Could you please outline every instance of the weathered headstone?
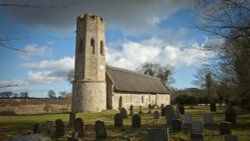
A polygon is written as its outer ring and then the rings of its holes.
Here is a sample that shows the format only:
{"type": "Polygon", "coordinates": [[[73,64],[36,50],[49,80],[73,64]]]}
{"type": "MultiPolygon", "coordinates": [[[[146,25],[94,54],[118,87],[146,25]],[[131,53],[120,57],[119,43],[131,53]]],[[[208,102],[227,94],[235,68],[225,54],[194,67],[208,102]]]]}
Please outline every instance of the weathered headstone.
{"type": "Polygon", "coordinates": [[[213,124],[214,120],[213,122],[213,114],[211,113],[205,113],[203,116],[203,120],[204,124],[209,125],[213,124]]]}
{"type": "Polygon", "coordinates": [[[39,123],[35,123],[37,124],[34,124],[33,128],[33,132],[34,134],[38,134],[41,133],[41,124],[39,123]]]}
{"type": "Polygon", "coordinates": [[[96,138],[97,140],[102,139],[106,139],[107,137],[107,133],[105,125],[103,121],[98,120],[98,121],[95,122],[95,128],[96,138]]]}
{"type": "Polygon", "coordinates": [[[114,126],[117,127],[122,127],[123,125],[123,119],[121,115],[122,114],[117,113],[114,117],[114,126]]]}
{"type": "Polygon", "coordinates": [[[72,112],[70,112],[69,117],[69,124],[70,126],[74,126],[75,116],[76,114],[72,112]]]}
{"type": "Polygon", "coordinates": [[[166,116],[166,108],[164,107],[162,108],[161,109],[161,116],[166,116]]]}
{"type": "Polygon", "coordinates": [[[134,113],[133,109],[134,110],[133,108],[135,107],[132,105],[130,105],[129,112],[130,110],[129,114],[131,117],[134,113]]]}
{"type": "Polygon", "coordinates": [[[80,138],[84,138],[84,123],[82,119],[80,118],[76,118],[74,124],[74,128],[77,133],[78,131],[78,137],[80,138]]]}
{"type": "Polygon", "coordinates": [[[167,105],[166,108],[166,114],[165,118],[166,116],[166,121],[167,123],[171,123],[173,119],[177,118],[176,117],[174,108],[170,105],[167,105]]]}
{"type": "Polygon", "coordinates": [[[55,122],[55,135],[58,137],[64,136],[65,131],[64,128],[64,124],[62,120],[61,119],[57,119],[55,122]]]}
{"type": "Polygon", "coordinates": [[[179,105],[179,110],[182,115],[185,113],[185,109],[184,105],[179,105]]]}
{"type": "Polygon", "coordinates": [[[226,109],[225,114],[225,121],[230,122],[234,125],[236,124],[236,118],[237,114],[236,116],[236,110],[232,107],[234,106],[230,106],[226,109]]]}
{"type": "Polygon", "coordinates": [[[210,105],[210,111],[212,112],[216,112],[216,103],[215,102],[211,102],[210,105]]]}
{"type": "Polygon", "coordinates": [[[128,118],[127,111],[125,108],[122,108],[120,111],[120,113],[123,119],[124,117],[125,119],[128,118]]]}
{"type": "Polygon", "coordinates": [[[193,118],[192,113],[185,113],[184,115],[184,119],[183,124],[192,124],[193,120],[193,118]]]}
{"type": "Polygon", "coordinates": [[[203,133],[192,133],[190,137],[192,141],[204,141],[204,137],[203,133]]]}
{"type": "Polygon", "coordinates": [[[224,140],[227,141],[238,141],[238,137],[234,135],[229,134],[225,134],[227,135],[224,135],[224,140]]]}
{"type": "Polygon", "coordinates": [[[220,132],[220,135],[231,134],[232,126],[233,125],[229,122],[222,122],[218,124],[220,132]]]}
{"type": "Polygon", "coordinates": [[[142,106],[139,106],[139,114],[140,114],[144,113],[142,111],[142,106]]]}
{"type": "Polygon", "coordinates": [[[170,141],[169,129],[167,128],[168,129],[162,128],[149,128],[148,131],[147,141],[170,141]]]}
{"type": "Polygon", "coordinates": [[[133,115],[132,118],[132,127],[139,128],[137,127],[141,127],[141,119],[139,115],[133,115]]]}
{"type": "Polygon", "coordinates": [[[160,116],[160,113],[157,111],[155,111],[153,115],[153,116],[155,120],[159,120],[160,116]]]}
{"type": "Polygon", "coordinates": [[[172,120],[172,124],[171,122],[172,126],[172,130],[173,132],[177,132],[182,130],[182,121],[183,120],[176,119],[172,120]]]}
{"type": "Polygon", "coordinates": [[[49,136],[50,135],[53,133],[53,121],[47,121],[46,124],[46,132],[49,136]]]}
{"type": "Polygon", "coordinates": [[[193,121],[192,124],[192,133],[203,133],[204,127],[202,122],[200,121],[193,121]]]}

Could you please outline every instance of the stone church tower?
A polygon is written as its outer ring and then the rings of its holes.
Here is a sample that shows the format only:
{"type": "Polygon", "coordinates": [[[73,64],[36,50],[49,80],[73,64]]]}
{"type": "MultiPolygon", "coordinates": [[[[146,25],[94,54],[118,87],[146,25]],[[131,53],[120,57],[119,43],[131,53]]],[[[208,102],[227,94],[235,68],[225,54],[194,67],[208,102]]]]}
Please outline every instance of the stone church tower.
{"type": "Polygon", "coordinates": [[[105,24],[103,18],[99,16],[87,14],[83,14],[85,15],[80,15],[77,19],[76,45],[75,60],[75,75],[73,84],[72,105],[72,112],[98,112],[106,109],[106,90],[105,73],[106,69],[105,62],[105,24]]]}

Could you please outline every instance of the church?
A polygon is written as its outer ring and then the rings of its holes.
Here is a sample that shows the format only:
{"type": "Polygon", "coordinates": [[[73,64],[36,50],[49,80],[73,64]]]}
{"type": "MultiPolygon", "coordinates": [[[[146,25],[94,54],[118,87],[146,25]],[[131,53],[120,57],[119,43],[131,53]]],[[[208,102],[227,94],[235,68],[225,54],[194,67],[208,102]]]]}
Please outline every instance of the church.
{"type": "Polygon", "coordinates": [[[160,106],[161,104],[168,105],[170,104],[170,91],[163,81],[157,78],[146,75],[136,72],[106,65],[105,58],[105,24],[104,20],[101,16],[88,14],[82,14],[77,19],[76,41],[75,56],[75,74],[73,83],[72,102],[72,112],[99,112],[103,110],[110,109],[116,110],[122,107],[128,109],[129,105],[137,106],[148,107],[148,104],[160,106]]]}

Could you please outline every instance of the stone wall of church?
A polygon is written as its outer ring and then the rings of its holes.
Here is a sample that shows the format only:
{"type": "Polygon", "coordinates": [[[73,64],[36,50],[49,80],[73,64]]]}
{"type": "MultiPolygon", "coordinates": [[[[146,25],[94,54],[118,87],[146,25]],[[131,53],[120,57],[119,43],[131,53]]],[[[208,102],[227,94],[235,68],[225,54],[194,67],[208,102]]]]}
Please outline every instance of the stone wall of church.
{"type": "Polygon", "coordinates": [[[122,101],[122,107],[128,109],[131,104],[137,107],[137,106],[148,107],[148,104],[161,106],[161,104],[168,105],[170,104],[170,95],[168,94],[145,94],[125,93],[113,93],[113,109],[118,109],[119,107],[119,101],[122,101]],[[120,100],[121,99],[123,100],[120,100]]]}

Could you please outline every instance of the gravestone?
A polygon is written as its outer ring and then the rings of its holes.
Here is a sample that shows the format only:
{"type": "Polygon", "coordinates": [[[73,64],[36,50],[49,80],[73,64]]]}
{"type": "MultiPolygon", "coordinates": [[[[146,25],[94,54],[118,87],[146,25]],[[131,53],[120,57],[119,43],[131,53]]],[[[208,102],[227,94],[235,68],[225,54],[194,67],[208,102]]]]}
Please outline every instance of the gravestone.
{"type": "Polygon", "coordinates": [[[227,135],[224,135],[224,140],[227,141],[238,141],[238,137],[234,135],[229,134],[225,134],[227,135]]]}
{"type": "Polygon", "coordinates": [[[131,117],[134,113],[133,109],[134,110],[133,108],[135,107],[132,105],[130,105],[129,112],[130,110],[129,114],[131,117]]]}
{"type": "Polygon", "coordinates": [[[179,105],[179,110],[182,116],[185,112],[185,108],[184,105],[179,105]]]}
{"type": "Polygon", "coordinates": [[[200,121],[193,121],[192,124],[192,133],[203,133],[204,127],[202,122],[200,121]]]}
{"type": "Polygon", "coordinates": [[[192,133],[190,137],[192,141],[204,141],[204,135],[201,133],[192,133]]]}
{"type": "Polygon", "coordinates": [[[122,114],[117,113],[114,117],[114,123],[115,127],[122,127],[123,125],[123,119],[121,115],[122,114]]]}
{"type": "Polygon", "coordinates": [[[151,114],[152,112],[152,110],[151,112],[152,108],[151,104],[148,104],[148,110],[149,108],[148,114],[151,114]]]}
{"type": "Polygon", "coordinates": [[[213,124],[213,114],[211,113],[205,113],[203,116],[203,121],[205,125],[209,125],[213,124]]]}
{"type": "Polygon", "coordinates": [[[183,124],[192,124],[193,120],[193,118],[192,113],[185,113],[184,115],[184,119],[183,124]]]}
{"type": "Polygon", "coordinates": [[[49,136],[50,135],[53,133],[53,121],[47,121],[46,124],[46,132],[49,136]]]}
{"type": "Polygon", "coordinates": [[[162,108],[161,109],[161,116],[166,116],[166,108],[164,107],[162,108]]]}
{"type": "Polygon", "coordinates": [[[165,118],[166,116],[166,121],[167,123],[171,123],[173,119],[177,118],[176,117],[174,108],[170,105],[167,105],[166,108],[166,114],[165,118]]]}
{"type": "Polygon", "coordinates": [[[74,122],[74,128],[77,133],[78,133],[78,137],[80,138],[84,138],[84,123],[82,119],[80,118],[76,118],[74,122]]]}
{"type": "Polygon", "coordinates": [[[175,120],[172,120],[172,130],[173,132],[177,132],[182,130],[182,120],[177,119],[173,119],[175,120]]]}
{"type": "Polygon", "coordinates": [[[57,119],[55,122],[55,136],[59,137],[64,136],[65,131],[64,128],[64,124],[62,120],[61,119],[57,119]]]}
{"type": "Polygon", "coordinates": [[[236,110],[232,107],[234,106],[230,106],[226,109],[225,114],[225,121],[230,122],[234,125],[236,124],[236,110]]]}
{"type": "Polygon", "coordinates": [[[74,126],[75,116],[76,114],[72,112],[70,112],[69,117],[69,124],[70,126],[74,126]]]}
{"type": "Polygon", "coordinates": [[[120,113],[123,119],[124,119],[128,118],[127,111],[125,108],[122,108],[120,111],[120,113]]]}
{"type": "Polygon", "coordinates": [[[210,105],[210,111],[212,112],[216,112],[216,103],[215,102],[211,102],[210,105]]]}
{"type": "Polygon", "coordinates": [[[39,123],[35,123],[37,124],[34,124],[33,128],[33,132],[34,134],[38,134],[41,133],[41,124],[39,123]]]}
{"type": "Polygon", "coordinates": [[[169,129],[167,128],[168,129],[162,128],[149,128],[148,130],[147,141],[170,141],[169,129]]]}
{"type": "Polygon", "coordinates": [[[142,106],[139,106],[139,114],[142,114],[142,106]]]}
{"type": "Polygon", "coordinates": [[[233,125],[229,122],[222,122],[218,124],[220,132],[220,135],[231,134],[232,126],[233,125]]]}
{"type": "Polygon", "coordinates": [[[133,115],[132,118],[132,127],[139,128],[137,127],[141,127],[141,119],[139,115],[133,115]]]}
{"type": "Polygon", "coordinates": [[[157,111],[155,111],[153,115],[153,116],[155,120],[159,120],[160,118],[160,113],[157,111]]]}
{"type": "Polygon", "coordinates": [[[96,138],[97,140],[106,139],[107,137],[107,133],[105,125],[103,121],[98,120],[98,121],[95,122],[95,128],[96,138]]]}

